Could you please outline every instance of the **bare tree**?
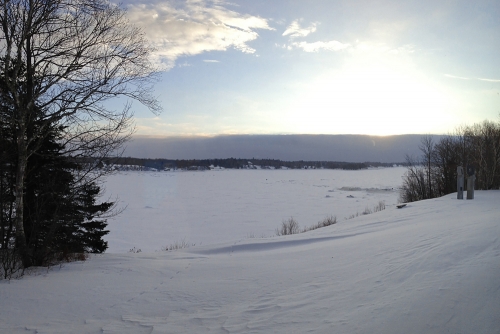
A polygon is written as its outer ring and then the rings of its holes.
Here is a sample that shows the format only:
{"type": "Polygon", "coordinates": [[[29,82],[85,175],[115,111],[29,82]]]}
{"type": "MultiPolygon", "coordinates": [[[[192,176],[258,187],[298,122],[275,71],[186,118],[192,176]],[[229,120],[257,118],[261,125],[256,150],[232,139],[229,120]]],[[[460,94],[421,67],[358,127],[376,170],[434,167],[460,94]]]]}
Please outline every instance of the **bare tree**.
{"type": "Polygon", "coordinates": [[[475,188],[483,190],[500,188],[500,123],[485,121],[484,122],[458,128],[453,135],[443,136],[435,145],[429,136],[424,137],[420,146],[422,157],[420,161],[407,157],[408,168],[403,180],[403,185],[401,191],[401,201],[413,201],[441,196],[456,191],[457,166],[474,166],[476,179],[475,188]]]}
{"type": "Polygon", "coordinates": [[[46,128],[54,124],[64,125],[67,152],[76,156],[95,154],[103,156],[119,147],[130,132],[130,103],[121,110],[113,110],[106,107],[108,100],[120,97],[138,101],[154,112],[160,112],[161,108],[151,93],[155,70],[149,60],[151,49],[140,30],[130,25],[122,9],[104,0],[1,0],[0,5],[0,53],[2,84],[0,95],[2,103],[11,107],[11,112],[3,120],[9,124],[15,138],[17,152],[14,211],[15,215],[16,247],[22,253],[26,251],[26,240],[23,224],[24,205],[23,200],[24,183],[28,158],[37,151],[46,128]],[[38,125],[33,133],[29,131],[35,121],[38,125]]]}
{"type": "Polygon", "coordinates": [[[449,135],[443,137],[434,145],[433,158],[434,172],[432,176],[435,187],[434,192],[434,196],[440,196],[457,191],[457,166],[460,166],[460,151],[461,153],[460,137],[449,135]]]}
{"type": "Polygon", "coordinates": [[[419,147],[422,153],[422,164],[425,168],[426,174],[427,194],[426,198],[433,198],[432,179],[433,156],[434,144],[433,139],[431,135],[426,135],[421,139],[421,143],[419,147]]]}
{"type": "Polygon", "coordinates": [[[403,184],[400,191],[400,202],[412,202],[427,199],[427,191],[425,170],[420,164],[417,159],[407,155],[406,158],[407,171],[403,177],[403,184]]]}

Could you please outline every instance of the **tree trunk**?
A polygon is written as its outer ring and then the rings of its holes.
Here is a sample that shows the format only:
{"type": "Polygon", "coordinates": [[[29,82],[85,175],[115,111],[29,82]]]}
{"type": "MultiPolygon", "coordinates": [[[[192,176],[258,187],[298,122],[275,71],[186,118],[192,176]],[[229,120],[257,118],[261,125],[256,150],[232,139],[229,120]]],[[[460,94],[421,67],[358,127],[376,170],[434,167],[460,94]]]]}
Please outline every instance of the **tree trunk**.
{"type": "Polygon", "coordinates": [[[27,163],[28,154],[27,150],[26,131],[24,122],[20,122],[17,135],[18,160],[16,173],[15,196],[15,220],[16,242],[16,248],[19,252],[23,261],[23,267],[29,267],[29,260],[26,237],[24,230],[24,185],[27,163]]]}

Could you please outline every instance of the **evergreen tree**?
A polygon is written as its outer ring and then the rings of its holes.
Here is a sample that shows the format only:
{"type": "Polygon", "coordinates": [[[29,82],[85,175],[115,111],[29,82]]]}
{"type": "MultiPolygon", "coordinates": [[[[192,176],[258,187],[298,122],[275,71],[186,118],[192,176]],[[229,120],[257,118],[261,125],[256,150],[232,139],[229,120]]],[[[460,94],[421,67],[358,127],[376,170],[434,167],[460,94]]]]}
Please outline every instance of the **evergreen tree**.
{"type": "MultiPolygon", "coordinates": [[[[24,267],[32,265],[43,265],[60,260],[72,253],[100,253],[105,251],[107,244],[102,238],[107,234],[105,219],[100,218],[111,210],[113,203],[109,202],[98,203],[97,199],[100,193],[100,188],[94,180],[81,177],[82,164],[65,154],[67,149],[64,144],[65,128],[55,122],[47,122],[41,109],[35,106],[26,124],[26,138],[31,138],[28,150],[33,153],[28,156],[23,192],[23,204],[24,210],[22,226],[26,236],[26,245],[23,257],[24,267]]],[[[14,254],[16,234],[16,174],[18,167],[18,133],[16,129],[17,123],[12,121],[16,112],[10,99],[5,94],[5,76],[1,75],[0,81],[0,260],[4,274],[9,270],[8,266],[16,265],[14,260],[19,254],[14,254]]],[[[20,74],[25,73],[25,67],[21,65],[20,74]]],[[[20,83],[19,90],[24,91],[25,85],[20,83]]],[[[0,57],[0,64],[4,63],[0,57]]]]}
{"type": "Polygon", "coordinates": [[[105,230],[107,220],[98,218],[112,209],[113,203],[109,202],[97,203],[97,198],[100,192],[99,186],[94,182],[76,179],[74,171],[80,168],[79,164],[62,155],[64,147],[58,142],[57,134],[63,133],[61,129],[53,126],[45,137],[39,149],[28,160],[28,164],[25,195],[25,208],[24,227],[27,238],[27,246],[34,265],[44,265],[53,260],[60,260],[69,254],[86,252],[95,253],[103,253],[107,247],[107,243],[101,238],[109,232],[105,230]]]}
{"type": "MultiPolygon", "coordinates": [[[[155,68],[150,59],[152,50],[141,31],[129,23],[125,11],[106,0],[28,0],[1,1],[0,24],[0,104],[8,108],[1,121],[8,127],[11,142],[15,147],[8,147],[9,154],[14,151],[13,160],[8,159],[8,167],[16,167],[14,187],[10,192],[15,198],[10,220],[14,222],[13,229],[16,250],[20,254],[24,268],[30,266],[32,255],[31,243],[39,237],[39,226],[26,225],[32,218],[24,218],[28,213],[32,217],[45,217],[44,210],[30,207],[24,203],[29,180],[28,173],[37,174],[36,169],[29,165],[43,145],[48,145],[44,138],[51,131],[64,131],[63,142],[64,155],[103,159],[117,151],[131,134],[131,104],[127,102],[122,110],[108,109],[108,101],[121,97],[130,102],[135,99],[156,113],[161,111],[161,107],[152,93],[152,85],[155,81],[155,68]],[[29,237],[25,231],[25,226],[29,228],[29,237]]],[[[76,206],[74,210],[79,211],[77,201],[89,203],[89,198],[94,198],[95,189],[88,185],[76,187],[81,193],[71,195],[76,206]]],[[[67,221],[66,198],[54,195],[54,199],[43,198],[48,201],[61,201],[52,221],[60,219],[67,221]]],[[[54,238],[59,229],[52,228],[43,230],[47,237],[54,238]]],[[[58,185],[46,183],[47,188],[66,191],[58,185]]],[[[71,181],[70,175],[61,175],[60,179],[71,181]]],[[[79,176],[75,176],[73,184],[79,184],[79,176]]],[[[51,245],[43,244],[46,249],[51,245]]]]}

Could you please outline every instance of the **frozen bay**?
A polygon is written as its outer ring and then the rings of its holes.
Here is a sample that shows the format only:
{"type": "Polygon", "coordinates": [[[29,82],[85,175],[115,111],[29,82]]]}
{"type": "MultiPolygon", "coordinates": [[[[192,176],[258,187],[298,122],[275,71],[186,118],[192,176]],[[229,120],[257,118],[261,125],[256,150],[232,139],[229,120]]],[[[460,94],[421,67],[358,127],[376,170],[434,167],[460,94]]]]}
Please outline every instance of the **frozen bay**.
{"type": "Polygon", "coordinates": [[[107,177],[105,185],[106,191],[105,198],[118,199],[118,208],[125,208],[120,215],[108,220],[110,233],[106,238],[109,243],[108,253],[126,252],[133,248],[148,252],[157,251],[172,244],[184,242],[191,245],[206,245],[252,238],[271,237],[284,219],[292,217],[303,227],[310,226],[330,215],[336,216],[338,221],[342,222],[351,215],[360,214],[367,208],[371,210],[382,200],[389,209],[397,204],[404,167],[360,170],[228,170],[159,172],[121,172],[107,177]]]}

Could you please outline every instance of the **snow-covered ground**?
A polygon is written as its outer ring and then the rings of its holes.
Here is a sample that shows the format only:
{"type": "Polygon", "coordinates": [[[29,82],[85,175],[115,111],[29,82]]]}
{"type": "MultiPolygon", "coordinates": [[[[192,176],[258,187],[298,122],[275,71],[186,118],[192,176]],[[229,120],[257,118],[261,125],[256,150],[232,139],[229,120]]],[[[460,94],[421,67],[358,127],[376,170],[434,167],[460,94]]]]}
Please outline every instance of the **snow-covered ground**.
{"type": "MultiPolygon", "coordinates": [[[[219,211],[211,209],[206,215],[218,214],[218,218],[211,220],[212,228],[227,232],[219,241],[207,235],[208,242],[190,248],[169,252],[156,251],[136,253],[122,252],[129,245],[116,247],[116,251],[93,257],[87,261],[36,271],[20,280],[0,281],[0,333],[500,333],[500,232],[499,215],[500,191],[476,191],[475,200],[456,200],[456,194],[409,204],[404,209],[396,209],[392,203],[383,211],[347,220],[340,219],[336,225],[292,236],[261,238],[237,237],[226,224],[233,223],[223,217],[244,217],[249,220],[272,211],[272,206],[261,208],[255,207],[257,200],[242,208],[225,208],[239,203],[228,195],[218,201],[212,197],[223,196],[225,191],[214,184],[214,191],[200,190],[208,201],[199,208],[186,203],[181,218],[194,217],[188,211],[206,210],[211,204],[220,203],[219,211]]],[[[348,212],[363,210],[366,204],[376,204],[379,198],[369,191],[348,192],[339,188],[384,188],[389,185],[382,181],[377,185],[362,179],[367,171],[359,171],[358,184],[355,177],[343,179],[339,176],[303,179],[273,173],[273,179],[254,181],[266,192],[247,195],[250,200],[260,196],[277,201],[276,210],[290,211],[276,214],[269,233],[283,218],[293,214],[304,226],[308,218],[312,224],[330,212],[342,217],[341,208],[335,206],[335,201],[360,200],[361,207],[350,207],[348,212]],[[300,189],[314,199],[300,201],[292,196],[300,189]],[[332,209],[315,204],[316,212],[308,206],[323,200],[332,200],[332,209]],[[287,186],[286,180],[296,180],[302,187],[287,186]],[[334,194],[344,192],[337,199],[327,198],[329,189],[334,194]],[[272,196],[272,189],[279,189],[280,197],[272,196]],[[346,181],[328,183],[333,179],[346,181]],[[279,201],[292,203],[289,207],[279,201]]],[[[155,190],[146,186],[134,195],[138,218],[134,230],[131,218],[122,227],[140,242],[147,240],[144,228],[151,216],[139,212],[153,212],[171,198],[196,194],[182,189],[189,185],[188,174],[170,177],[177,190],[155,190]]],[[[246,177],[240,179],[235,171],[228,173],[244,185],[226,183],[219,187],[234,186],[239,190],[226,190],[233,195],[247,196],[238,192],[243,188],[256,189],[246,177]]],[[[150,229],[151,249],[156,250],[164,238],[155,235],[162,229],[150,229]]],[[[120,226],[118,218],[111,226],[110,245],[112,250],[120,226]]],[[[200,174],[194,174],[193,189],[199,189],[199,180],[200,174]]],[[[243,233],[260,233],[256,228],[243,233]]],[[[165,180],[150,185],[165,185],[165,180]]],[[[200,228],[201,224],[188,227],[200,228]]]]}
{"type": "Polygon", "coordinates": [[[330,215],[336,216],[339,221],[377,205],[379,201],[384,201],[387,207],[394,207],[399,197],[398,187],[402,184],[403,167],[388,168],[353,171],[335,170],[233,170],[181,172],[124,172],[108,177],[105,187],[107,191],[105,198],[118,199],[118,208],[126,208],[122,214],[108,221],[110,233],[106,238],[109,242],[108,253],[127,252],[134,247],[145,252],[157,251],[174,244],[184,242],[188,244],[204,245],[250,238],[272,237],[283,220],[292,217],[303,227],[312,225],[330,215]]]}

